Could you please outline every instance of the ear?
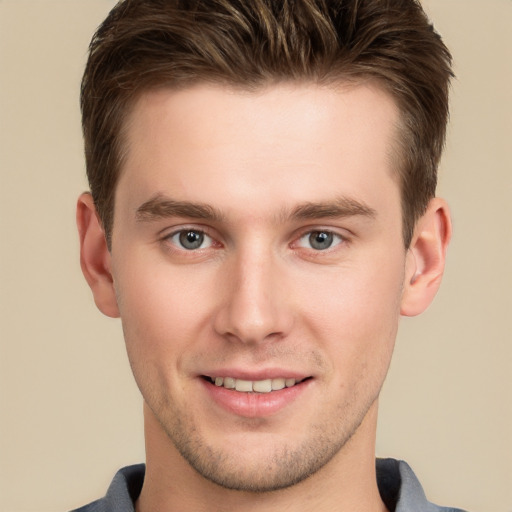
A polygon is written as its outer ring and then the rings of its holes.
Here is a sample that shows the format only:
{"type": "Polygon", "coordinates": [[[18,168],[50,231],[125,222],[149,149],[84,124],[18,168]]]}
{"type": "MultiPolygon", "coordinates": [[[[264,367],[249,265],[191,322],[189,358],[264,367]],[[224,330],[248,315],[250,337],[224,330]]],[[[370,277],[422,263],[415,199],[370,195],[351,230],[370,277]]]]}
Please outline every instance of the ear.
{"type": "Polygon", "coordinates": [[[414,316],[423,312],[430,304],[438,291],[444,271],[447,247],[451,237],[451,224],[449,208],[446,202],[439,198],[434,198],[430,202],[425,213],[417,222],[413,237],[406,258],[406,267],[403,293],[401,303],[401,314],[407,316],[414,316]]]}
{"type": "Polygon", "coordinates": [[[76,218],[80,241],[80,262],[82,271],[92,291],[96,305],[102,313],[110,317],[120,317],[119,313],[113,279],[111,271],[111,256],[107,246],[105,234],[90,193],[84,193],[78,198],[76,218]]]}

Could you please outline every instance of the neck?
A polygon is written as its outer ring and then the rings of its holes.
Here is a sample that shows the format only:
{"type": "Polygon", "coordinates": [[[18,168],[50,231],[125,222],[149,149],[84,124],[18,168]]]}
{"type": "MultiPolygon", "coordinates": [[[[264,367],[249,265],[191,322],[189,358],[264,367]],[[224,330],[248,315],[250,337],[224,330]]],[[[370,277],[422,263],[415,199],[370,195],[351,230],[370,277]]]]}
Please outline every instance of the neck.
{"type": "Polygon", "coordinates": [[[170,512],[256,512],[282,512],[287,510],[298,512],[314,510],[318,512],[346,512],[357,510],[368,512],[387,512],[378,492],[375,470],[375,440],[377,405],[375,401],[355,434],[335,456],[322,468],[304,481],[285,489],[266,493],[255,493],[230,490],[209,481],[195,471],[181,456],[147,406],[144,411],[146,443],[146,474],[142,491],[136,505],[136,512],[149,512],[155,510],[170,512]]]}

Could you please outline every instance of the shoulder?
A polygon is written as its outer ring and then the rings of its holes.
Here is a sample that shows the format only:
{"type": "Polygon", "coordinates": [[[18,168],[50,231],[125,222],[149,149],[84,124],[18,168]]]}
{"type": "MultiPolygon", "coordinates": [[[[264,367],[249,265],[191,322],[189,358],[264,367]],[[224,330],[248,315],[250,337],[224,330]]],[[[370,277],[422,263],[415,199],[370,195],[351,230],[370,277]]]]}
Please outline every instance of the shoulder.
{"type": "Polygon", "coordinates": [[[123,468],[117,472],[112,481],[104,498],[102,498],[82,507],[73,510],[72,512],[134,512],[134,504],[140,493],[144,479],[145,471],[145,464],[139,464],[123,468]]]}
{"type": "Polygon", "coordinates": [[[438,506],[428,501],[421,485],[413,471],[406,462],[393,459],[377,459],[376,468],[379,491],[384,502],[389,510],[396,512],[466,512],[460,509],[438,506]]]}

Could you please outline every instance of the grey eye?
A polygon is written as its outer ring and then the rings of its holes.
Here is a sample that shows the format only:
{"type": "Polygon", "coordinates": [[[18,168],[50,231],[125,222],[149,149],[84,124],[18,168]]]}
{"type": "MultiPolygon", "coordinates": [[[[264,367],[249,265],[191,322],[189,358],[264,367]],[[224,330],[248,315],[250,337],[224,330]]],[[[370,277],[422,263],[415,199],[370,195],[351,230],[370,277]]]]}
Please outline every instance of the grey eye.
{"type": "Polygon", "coordinates": [[[320,251],[326,250],[343,242],[344,240],[342,236],[334,232],[327,230],[315,230],[304,234],[299,241],[299,246],[305,248],[320,251]]]}
{"type": "Polygon", "coordinates": [[[173,242],[178,245],[187,250],[193,250],[203,248],[205,241],[209,246],[210,242],[210,238],[204,233],[200,231],[188,229],[189,230],[183,230],[179,232],[174,234],[172,237],[173,242]]]}
{"type": "Polygon", "coordinates": [[[309,234],[308,239],[310,245],[313,249],[318,250],[323,250],[327,249],[332,246],[334,239],[334,234],[329,232],[321,231],[314,231],[309,234]]]}

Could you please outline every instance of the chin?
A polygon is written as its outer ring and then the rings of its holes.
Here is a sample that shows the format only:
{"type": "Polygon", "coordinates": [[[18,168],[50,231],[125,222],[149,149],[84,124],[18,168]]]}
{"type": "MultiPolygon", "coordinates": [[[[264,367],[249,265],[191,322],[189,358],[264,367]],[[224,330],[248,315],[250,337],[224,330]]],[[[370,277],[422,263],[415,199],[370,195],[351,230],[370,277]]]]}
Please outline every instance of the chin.
{"type": "Polygon", "coordinates": [[[348,433],[340,431],[325,430],[318,425],[308,430],[306,439],[293,441],[289,438],[285,439],[283,435],[255,434],[261,439],[255,440],[251,434],[245,434],[241,440],[218,440],[216,444],[209,444],[195,431],[181,431],[178,427],[166,433],[178,451],[188,464],[203,478],[223,488],[240,492],[263,493],[281,490],[300,483],[312,476],[329,463],[344,447],[354,430],[348,433]]]}

